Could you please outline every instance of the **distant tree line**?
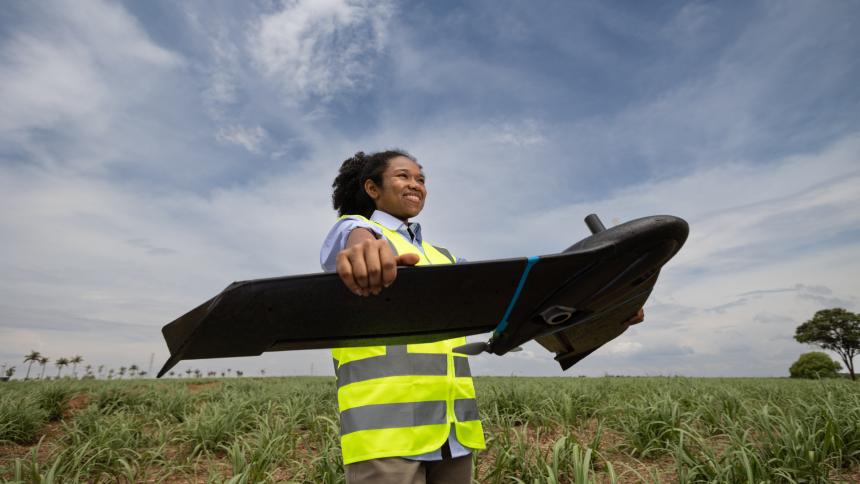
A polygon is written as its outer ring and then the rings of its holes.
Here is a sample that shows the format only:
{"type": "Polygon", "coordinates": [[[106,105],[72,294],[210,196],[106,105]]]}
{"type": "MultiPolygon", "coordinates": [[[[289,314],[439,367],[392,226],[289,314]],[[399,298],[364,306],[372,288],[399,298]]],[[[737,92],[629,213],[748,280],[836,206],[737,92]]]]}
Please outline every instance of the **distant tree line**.
{"type": "MultiPolygon", "coordinates": [[[[51,361],[48,357],[32,349],[23,359],[26,369],[24,380],[37,380],[66,378],[75,379],[121,379],[127,375],[131,378],[141,378],[147,376],[147,371],[142,371],[138,365],[121,366],[117,369],[107,368],[103,365],[93,366],[88,364],[83,367],[83,375],[78,375],[78,365],[84,362],[84,358],[78,354],[72,357],[58,357],[53,363],[57,370],[56,376],[45,375],[47,366],[51,361]],[[71,365],[71,375],[63,375],[63,369],[71,365]],[[38,364],[37,370],[33,372],[33,364],[38,364]]],[[[7,380],[11,379],[18,369],[14,366],[4,364],[0,370],[0,378],[7,380]]],[[[245,373],[240,370],[234,370],[229,368],[225,371],[220,371],[220,377],[242,377],[245,373]]],[[[203,370],[190,368],[184,371],[186,377],[202,378],[203,370]]],[[[169,371],[168,376],[173,377],[182,377],[182,372],[169,371]]],[[[219,372],[207,370],[205,374],[209,377],[217,377],[219,372]]],[[[260,375],[265,376],[267,371],[261,368],[260,375]]]]}

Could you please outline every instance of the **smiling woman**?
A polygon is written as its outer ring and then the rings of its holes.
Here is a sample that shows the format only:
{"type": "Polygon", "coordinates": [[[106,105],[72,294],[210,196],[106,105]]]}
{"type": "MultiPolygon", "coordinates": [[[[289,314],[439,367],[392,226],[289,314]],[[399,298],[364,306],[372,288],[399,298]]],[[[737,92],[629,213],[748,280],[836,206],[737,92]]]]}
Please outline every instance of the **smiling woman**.
{"type": "MultiPolygon", "coordinates": [[[[466,343],[465,336],[428,343],[333,349],[341,424],[341,443],[347,483],[471,483],[472,450],[485,448],[485,444],[467,357],[452,350],[466,343]]],[[[346,286],[358,297],[377,296],[396,279],[398,265],[452,264],[459,261],[446,249],[432,245],[423,239],[420,224],[408,221],[422,211],[427,194],[423,170],[415,158],[403,151],[393,150],[368,155],[360,152],[343,163],[333,184],[332,202],[340,217],[323,244],[320,256],[323,269],[329,272],[337,271],[346,286]]],[[[402,307],[406,318],[409,301],[393,301],[402,307]]]]}
{"type": "Polygon", "coordinates": [[[388,150],[370,155],[360,152],[343,162],[332,186],[334,190],[332,197],[333,205],[340,215],[357,214],[369,218],[377,208],[377,201],[382,202],[385,206],[383,210],[399,218],[410,218],[415,216],[421,211],[426,195],[425,179],[421,166],[414,157],[402,150],[388,150]],[[407,207],[402,206],[400,197],[417,196],[418,200],[410,199],[407,207]],[[385,190],[388,186],[393,189],[385,190]]]}

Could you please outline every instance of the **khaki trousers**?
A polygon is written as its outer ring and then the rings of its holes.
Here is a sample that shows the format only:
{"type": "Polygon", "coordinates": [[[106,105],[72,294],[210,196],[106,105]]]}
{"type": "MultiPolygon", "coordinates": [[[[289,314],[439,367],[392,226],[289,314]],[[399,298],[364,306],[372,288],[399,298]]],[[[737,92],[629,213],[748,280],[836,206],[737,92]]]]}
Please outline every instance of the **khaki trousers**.
{"type": "Polygon", "coordinates": [[[471,484],[472,466],[472,454],[457,458],[449,458],[436,461],[419,461],[396,457],[375,459],[353,463],[345,466],[346,484],[471,484]]]}

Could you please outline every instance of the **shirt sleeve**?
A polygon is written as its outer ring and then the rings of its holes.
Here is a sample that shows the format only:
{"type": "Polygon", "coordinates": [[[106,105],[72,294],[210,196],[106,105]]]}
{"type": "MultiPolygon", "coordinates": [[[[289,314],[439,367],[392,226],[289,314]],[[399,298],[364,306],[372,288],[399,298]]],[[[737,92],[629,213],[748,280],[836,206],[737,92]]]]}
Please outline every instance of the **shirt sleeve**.
{"type": "Polygon", "coordinates": [[[323,271],[328,272],[336,272],[336,258],[338,253],[344,249],[350,232],[356,228],[364,228],[373,232],[377,238],[382,237],[382,233],[380,229],[374,225],[362,220],[348,218],[338,220],[325,238],[320,251],[320,261],[323,271]]]}

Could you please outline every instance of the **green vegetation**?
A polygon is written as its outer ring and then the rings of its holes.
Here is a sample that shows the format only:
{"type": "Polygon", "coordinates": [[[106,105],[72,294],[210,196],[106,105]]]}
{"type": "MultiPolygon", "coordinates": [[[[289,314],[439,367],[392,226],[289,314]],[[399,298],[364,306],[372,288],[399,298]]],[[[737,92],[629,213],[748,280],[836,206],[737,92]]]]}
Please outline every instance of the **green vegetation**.
{"type": "MultiPolygon", "coordinates": [[[[860,482],[860,387],[849,380],[638,378],[510,378],[475,378],[489,447],[477,456],[476,481],[493,483],[622,482],[860,482]]],[[[280,481],[342,483],[334,378],[297,377],[293,378],[187,380],[79,380],[8,382],[0,396],[0,478],[15,482],[139,482],[143,481],[240,482],[280,481]]]]}
{"type": "Polygon", "coordinates": [[[790,368],[790,376],[793,378],[805,378],[809,379],[828,378],[834,378],[839,376],[838,371],[841,367],[838,363],[834,361],[826,354],[822,352],[809,352],[801,355],[798,359],[790,368]]]}
{"type": "Polygon", "coordinates": [[[823,349],[834,351],[840,356],[852,380],[856,380],[853,359],[860,351],[860,315],[853,313],[841,308],[834,308],[817,311],[813,318],[803,323],[796,329],[795,340],[801,343],[815,344],[823,349]]]}

